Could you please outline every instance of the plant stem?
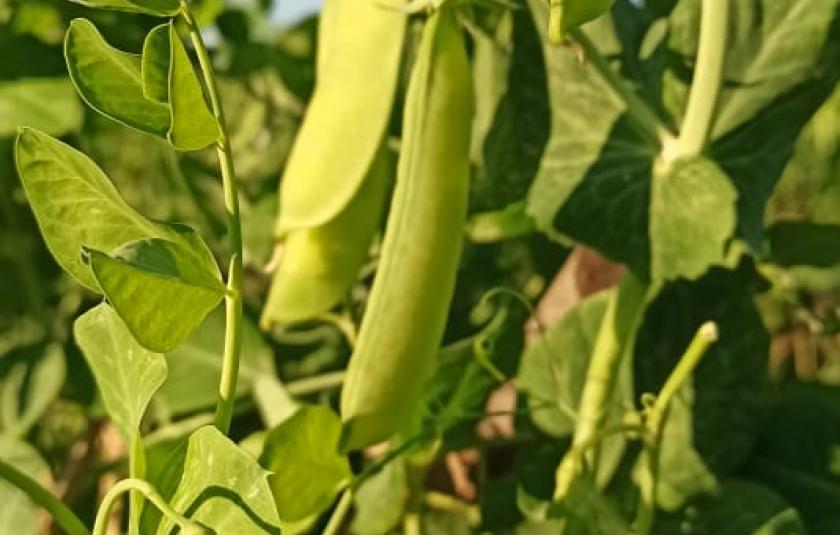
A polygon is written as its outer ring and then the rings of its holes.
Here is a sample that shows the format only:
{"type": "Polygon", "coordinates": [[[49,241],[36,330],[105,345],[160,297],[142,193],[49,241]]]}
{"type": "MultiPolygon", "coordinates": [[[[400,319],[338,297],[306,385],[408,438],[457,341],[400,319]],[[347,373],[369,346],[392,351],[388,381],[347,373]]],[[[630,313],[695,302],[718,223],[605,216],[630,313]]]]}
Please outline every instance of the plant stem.
{"type": "Polygon", "coordinates": [[[556,476],[555,499],[562,500],[584,467],[582,451],[589,450],[587,466],[596,471],[598,455],[598,446],[592,442],[605,425],[613,389],[618,377],[628,340],[633,336],[647,292],[645,286],[628,272],[620,285],[611,296],[598,333],[581,395],[577,421],[571,448],[557,468],[556,476]]]}
{"type": "Polygon", "coordinates": [[[725,58],[729,10],[729,0],[703,0],[701,24],[696,64],[684,120],[676,146],[676,152],[672,159],[695,156],[702,152],[708,141],[722,82],[725,58]]]}
{"type": "Polygon", "coordinates": [[[668,140],[672,139],[672,134],[652,110],[629,86],[626,82],[609,64],[607,60],[581,29],[577,28],[569,31],[569,35],[583,50],[587,59],[610,87],[626,105],[628,115],[641,129],[648,138],[660,145],[666,145],[668,140]]]}
{"type": "Polygon", "coordinates": [[[349,488],[344,490],[340,499],[330,518],[330,519],[322,534],[323,535],[338,535],[352,504],[352,493],[349,488]]]}
{"type": "Polygon", "coordinates": [[[108,524],[111,514],[111,510],[119,498],[126,492],[137,491],[156,507],[160,510],[163,515],[171,520],[183,530],[189,528],[197,528],[199,524],[183,516],[173,509],[154,488],[151,484],[143,480],[135,479],[124,479],[112,487],[105,496],[97,512],[92,535],[106,535],[108,524]]]}
{"type": "Polygon", "coordinates": [[[187,25],[190,37],[196,52],[210,102],[212,111],[218,125],[220,133],[217,143],[217,150],[223,185],[225,207],[228,219],[228,237],[231,256],[225,300],[226,318],[225,338],[222,371],[219,388],[219,400],[216,411],[215,426],[225,434],[229,431],[235,399],[241,349],[242,313],[242,280],[243,274],[241,225],[237,186],[229,135],[212,62],[199,28],[191,12],[189,4],[186,0],[182,0],[181,14],[187,25]]]}
{"type": "Polygon", "coordinates": [[[35,480],[4,461],[0,459],[0,479],[5,480],[25,493],[33,502],[47,511],[67,535],[90,535],[90,531],[86,527],[70,508],[42,486],[35,480]]]}
{"type": "Polygon", "coordinates": [[[645,417],[645,428],[648,435],[642,455],[646,455],[649,471],[648,484],[640,486],[641,495],[635,525],[637,535],[646,535],[650,533],[655,519],[656,507],[656,493],[662,436],[670,405],[682,386],[686,383],[709,348],[718,339],[718,329],[714,322],[706,322],[699,328],[688,347],[669,376],[652,406],[647,411],[645,417]]]}
{"type": "MultiPolygon", "coordinates": [[[[132,445],[129,445],[129,477],[133,479],[141,479],[145,477],[145,453],[142,440],[138,432],[132,445]]],[[[143,498],[142,494],[136,491],[132,491],[130,495],[129,504],[129,535],[137,535],[139,532],[139,526],[143,503],[143,498]]]]}
{"type": "Polygon", "coordinates": [[[341,371],[333,372],[289,382],[286,386],[288,393],[293,396],[299,397],[323,391],[340,387],[343,383],[347,373],[343,370],[341,371]]]}

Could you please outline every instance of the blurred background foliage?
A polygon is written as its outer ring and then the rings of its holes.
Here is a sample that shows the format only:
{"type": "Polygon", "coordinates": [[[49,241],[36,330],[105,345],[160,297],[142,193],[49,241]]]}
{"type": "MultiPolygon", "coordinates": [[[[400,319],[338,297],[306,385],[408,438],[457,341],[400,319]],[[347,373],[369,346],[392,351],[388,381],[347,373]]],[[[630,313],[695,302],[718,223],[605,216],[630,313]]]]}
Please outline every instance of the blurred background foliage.
{"type": "MultiPolygon", "coordinates": [[[[57,267],[42,242],[13,167],[12,141],[19,124],[31,125],[81,148],[101,166],[130,204],[151,218],[185,222],[195,227],[220,257],[224,257],[225,229],[221,187],[212,150],[178,154],[163,142],[114,124],[82,104],[68,79],[61,44],[69,21],[78,16],[92,19],[108,41],[123,50],[138,51],[156,19],[116,12],[95,11],[63,0],[0,0],[0,401],[0,451],[20,468],[46,482],[89,522],[108,473],[124,461],[124,451],[109,451],[107,429],[93,379],[69,332],[72,320],[96,301],[57,267]]],[[[758,266],[770,289],[758,297],[764,328],[734,310],[736,320],[772,339],[769,367],[774,377],[798,377],[775,389],[779,417],[744,448],[756,452],[734,475],[760,479],[794,503],[810,521],[814,535],[840,531],[840,474],[836,457],[840,441],[840,345],[840,209],[840,93],[838,89],[804,129],[767,209],[767,262],[758,266]],[[809,454],[802,444],[811,441],[817,455],[809,454]]],[[[255,326],[270,280],[265,270],[273,258],[277,184],[313,87],[317,5],[297,0],[200,0],[195,3],[219,72],[242,195],[246,276],[246,328],[235,439],[243,439],[269,424],[276,401],[269,386],[277,377],[291,390],[309,395],[306,379],[344,369],[349,352],[339,322],[320,322],[260,333],[255,326]]],[[[548,118],[531,112],[522,124],[517,110],[541,103],[507,81],[541,76],[493,48],[490,36],[509,44],[513,34],[492,9],[476,11],[480,27],[472,30],[476,75],[482,79],[475,125],[473,215],[506,207],[523,196],[536,168],[520,168],[540,155],[503,153],[513,134],[545,135],[548,118]]],[[[487,244],[479,237],[466,247],[446,341],[470,340],[490,314],[475,305],[488,290],[504,285],[535,299],[549,286],[570,250],[526,231],[519,237],[487,244]]],[[[174,440],[205,423],[215,401],[223,316],[214,313],[198,333],[170,359],[170,376],[154,401],[148,422],[150,475],[164,469],[174,440]]],[[[543,496],[565,444],[526,418],[517,418],[517,441],[528,446],[517,450],[506,443],[486,451],[477,477],[483,484],[478,500],[485,528],[494,532],[550,533],[551,526],[528,524],[516,506],[518,487],[543,496]]],[[[394,503],[388,501],[389,478],[405,479],[396,466],[371,480],[369,491],[359,493],[354,531],[377,534],[394,503]]],[[[19,493],[0,480],[0,534],[43,533],[48,523],[19,493]]],[[[669,324],[668,300],[702,300],[691,292],[729,293],[730,300],[753,299],[713,274],[700,287],[670,289],[653,308],[663,321],[641,334],[682,327],[669,324]]],[[[436,511],[426,522],[440,533],[470,532],[467,518],[436,511]]],[[[480,444],[471,429],[455,426],[447,431],[446,451],[480,444]]],[[[474,373],[453,359],[440,393],[445,404],[461,379],[474,373]]],[[[768,491],[734,479],[725,483],[723,496],[755,496],[768,491]]],[[[669,12],[675,2],[656,0],[644,7],[649,21],[669,12]]],[[[469,399],[477,421],[492,382],[469,399]]],[[[724,498],[702,500],[694,509],[719,511],[724,498]]],[[[520,354],[513,349],[514,359],[499,364],[508,376],[516,372],[520,354]]],[[[718,533],[713,514],[699,533],[718,533]]],[[[577,335],[559,332],[550,335],[586,345],[577,335]]],[[[366,284],[358,284],[352,300],[364,301],[366,284]]],[[[512,55],[529,53],[527,39],[512,55]]],[[[763,351],[761,339],[743,351],[763,351]]],[[[329,389],[313,396],[334,401],[329,389]]],[[[675,514],[671,519],[678,528],[685,519],[675,514]]],[[[731,451],[716,452],[723,463],[731,451]]]]}

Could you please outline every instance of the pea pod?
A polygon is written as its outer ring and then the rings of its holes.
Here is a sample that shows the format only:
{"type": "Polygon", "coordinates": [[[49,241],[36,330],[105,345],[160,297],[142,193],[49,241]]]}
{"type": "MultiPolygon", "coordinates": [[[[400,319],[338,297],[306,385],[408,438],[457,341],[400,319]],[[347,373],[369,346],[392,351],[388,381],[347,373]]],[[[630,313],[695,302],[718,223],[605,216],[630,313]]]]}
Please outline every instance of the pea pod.
{"type": "Polygon", "coordinates": [[[402,149],[398,166],[397,183],[387,224],[381,259],[355,349],[351,358],[341,401],[343,427],[341,446],[347,452],[387,439],[406,422],[416,407],[424,381],[432,370],[445,327],[461,251],[468,198],[470,129],[473,107],[473,94],[469,64],[462,36],[450,7],[443,7],[432,15],[424,30],[406,96],[402,149]]]}
{"type": "Polygon", "coordinates": [[[319,33],[316,87],[288,162],[281,185],[280,212],[277,231],[281,235],[292,229],[311,228],[332,221],[354,198],[370,168],[386,130],[396,89],[407,16],[394,10],[384,9],[373,0],[326,0],[322,13],[319,33]]]}
{"type": "Polygon", "coordinates": [[[294,230],[287,235],[283,248],[281,260],[275,273],[261,320],[262,327],[267,328],[274,323],[290,323],[310,319],[326,312],[340,302],[356,279],[362,265],[367,258],[369,246],[381,220],[386,198],[393,175],[393,156],[382,146],[359,191],[347,207],[334,220],[315,228],[294,230]]]}
{"type": "Polygon", "coordinates": [[[550,11],[549,16],[549,30],[548,34],[550,42],[558,44],[564,41],[569,30],[576,28],[602,15],[610,9],[615,0],[549,0],[550,11]]]}

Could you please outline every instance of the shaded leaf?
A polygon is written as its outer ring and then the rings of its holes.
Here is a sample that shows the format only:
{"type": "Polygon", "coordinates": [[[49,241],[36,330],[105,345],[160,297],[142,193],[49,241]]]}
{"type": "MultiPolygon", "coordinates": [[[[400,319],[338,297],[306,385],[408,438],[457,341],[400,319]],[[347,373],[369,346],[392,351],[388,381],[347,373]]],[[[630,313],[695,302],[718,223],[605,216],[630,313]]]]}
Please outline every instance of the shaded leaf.
{"type": "Polygon", "coordinates": [[[0,82],[0,136],[11,136],[21,127],[26,126],[36,128],[56,136],[64,135],[81,127],[83,116],[83,109],[75,93],[72,83],[67,78],[31,78],[12,81],[0,82]]]}
{"type": "Polygon", "coordinates": [[[162,103],[169,103],[169,78],[171,51],[170,45],[169,24],[164,24],[154,28],[148,33],[144,42],[141,63],[142,87],[144,96],[148,99],[162,103]]]}
{"type": "Polygon", "coordinates": [[[74,335],[95,377],[106,410],[128,446],[132,447],[137,436],[142,418],[153,395],[166,378],[167,366],[163,355],[149,351],[138,344],[117,314],[109,305],[103,303],[85,313],[77,319],[74,325],[74,335]]]}
{"type": "Polygon", "coordinates": [[[283,521],[294,521],[301,520],[323,511],[331,505],[339,491],[350,481],[352,474],[348,458],[338,453],[338,445],[341,428],[341,423],[337,415],[326,406],[304,406],[293,415],[269,432],[261,458],[260,463],[272,472],[269,481],[277,506],[278,514],[283,521]]]}
{"type": "MultiPolygon", "coordinates": [[[[157,394],[156,401],[161,410],[174,416],[181,415],[212,407],[218,400],[218,383],[222,366],[221,352],[224,344],[225,318],[224,308],[220,307],[211,313],[194,334],[184,343],[167,354],[169,365],[169,377],[157,394]]],[[[247,396],[259,377],[275,375],[273,351],[266,343],[257,329],[246,317],[243,321],[241,358],[238,377],[237,396],[247,396]]]]}
{"type": "Polygon", "coordinates": [[[23,362],[13,367],[3,384],[2,393],[3,401],[2,433],[13,436],[25,436],[58,396],[66,377],[66,364],[64,352],[59,345],[50,345],[44,351],[43,357],[31,364],[27,389],[23,390],[28,368],[23,362]]]}
{"type": "Polygon", "coordinates": [[[148,99],[143,95],[141,61],[140,56],[120,51],[110,46],[91,22],[85,19],[76,19],[71,22],[65,41],[65,55],[70,76],[83,99],[95,110],[116,121],[136,129],[164,138],[170,128],[170,112],[166,105],[148,99]]]}
{"type": "Polygon", "coordinates": [[[174,25],[170,23],[169,28],[170,44],[169,95],[172,117],[172,124],[167,137],[175,148],[181,150],[198,150],[216,141],[219,136],[219,128],[215,118],[208,108],[201,85],[188,55],[174,25]]]}
{"type": "Polygon", "coordinates": [[[803,222],[781,221],[770,227],[768,233],[772,261],[786,267],[800,265],[827,268],[837,265],[840,261],[840,225],[831,225],[803,222]]]}
{"type": "MultiPolygon", "coordinates": [[[[255,459],[242,450],[212,426],[205,426],[190,436],[183,464],[183,474],[170,503],[178,512],[211,528],[218,534],[257,535],[280,535],[279,520],[267,479],[268,473],[259,466],[255,459]]],[[[173,528],[172,521],[165,518],[158,527],[156,535],[168,535],[173,528]]]]}
{"type": "MultiPolygon", "coordinates": [[[[39,507],[32,502],[26,494],[11,484],[0,478],[0,532],[5,533],[23,535],[37,535],[41,532],[38,528],[40,511],[39,507]]],[[[9,464],[43,484],[48,482],[50,473],[48,464],[33,447],[26,443],[5,435],[0,435],[0,459],[9,464]]]]}
{"type": "Polygon", "coordinates": [[[179,0],[70,0],[70,1],[90,7],[142,13],[161,16],[173,16],[177,14],[180,8],[179,0]]]}
{"type": "Polygon", "coordinates": [[[398,524],[402,516],[408,493],[406,470],[404,459],[400,458],[388,463],[378,472],[365,479],[353,494],[354,506],[354,514],[350,528],[350,532],[355,535],[387,535],[398,524]]]}
{"type": "Polygon", "coordinates": [[[204,319],[220,302],[225,292],[217,264],[204,243],[192,229],[172,226],[183,239],[180,243],[154,238],[130,242],[119,247],[110,256],[102,252],[85,248],[87,260],[102,291],[135,337],[143,346],[158,352],[170,351],[187,339],[199,326],[204,319]]]}

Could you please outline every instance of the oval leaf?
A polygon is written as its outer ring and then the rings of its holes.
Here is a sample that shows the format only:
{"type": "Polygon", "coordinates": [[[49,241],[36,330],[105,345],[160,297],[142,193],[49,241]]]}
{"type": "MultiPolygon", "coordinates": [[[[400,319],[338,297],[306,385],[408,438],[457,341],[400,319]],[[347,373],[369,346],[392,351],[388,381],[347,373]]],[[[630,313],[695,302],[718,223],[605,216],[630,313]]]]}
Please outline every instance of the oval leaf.
{"type": "Polygon", "coordinates": [[[71,22],[65,40],[65,55],[70,75],[80,95],[92,108],[110,118],[127,126],[164,138],[170,127],[170,114],[167,106],[148,99],[143,94],[140,56],[120,51],[110,46],[90,21],[83,19],[76,19],[71,22]]]}
{"type": "Polygon", "coordinates": [[[69,0],[88,7],[142,13],[160,16],[172,16],[177,15],[180,9],[180,5],[178,0],[69,0]]]}
{"type": "Polygon", "coordinates": [[[168,137],[174,147],[179,150],[198,150],[216,141],[219,136],[218,124],[208,108],[201,85],[184,46],[173,25],[169,24],[170,46],[169,96],[172,115],[172,122],[168,137]]]}
{"type": "Polygon", "coordinates": [[[119,248],[111,255],[96,250],[86,249],[90,266],[101,289],[134,336],[144,347],[161,352],[172,350],[186,340],[199,326],[204,319],[219,303],[224,293],[217,266],[211,254],[198,236],[190,229],[181,229],[181,233],[191,247],[166,240],[155,238],[133,241],[119,248]]]}
{"type": "Polygon", "coordinates": [[[106,410],[127,444],[134,444],[141,420],[152,397],[165,380],[167,373],[166,361],[163,355],[149,351],[138,344],[121,320],[110,306],[104,303],[90,310],[76,320],[74,327],[74,336],[86,359],[96,380],[106,410]]]}

